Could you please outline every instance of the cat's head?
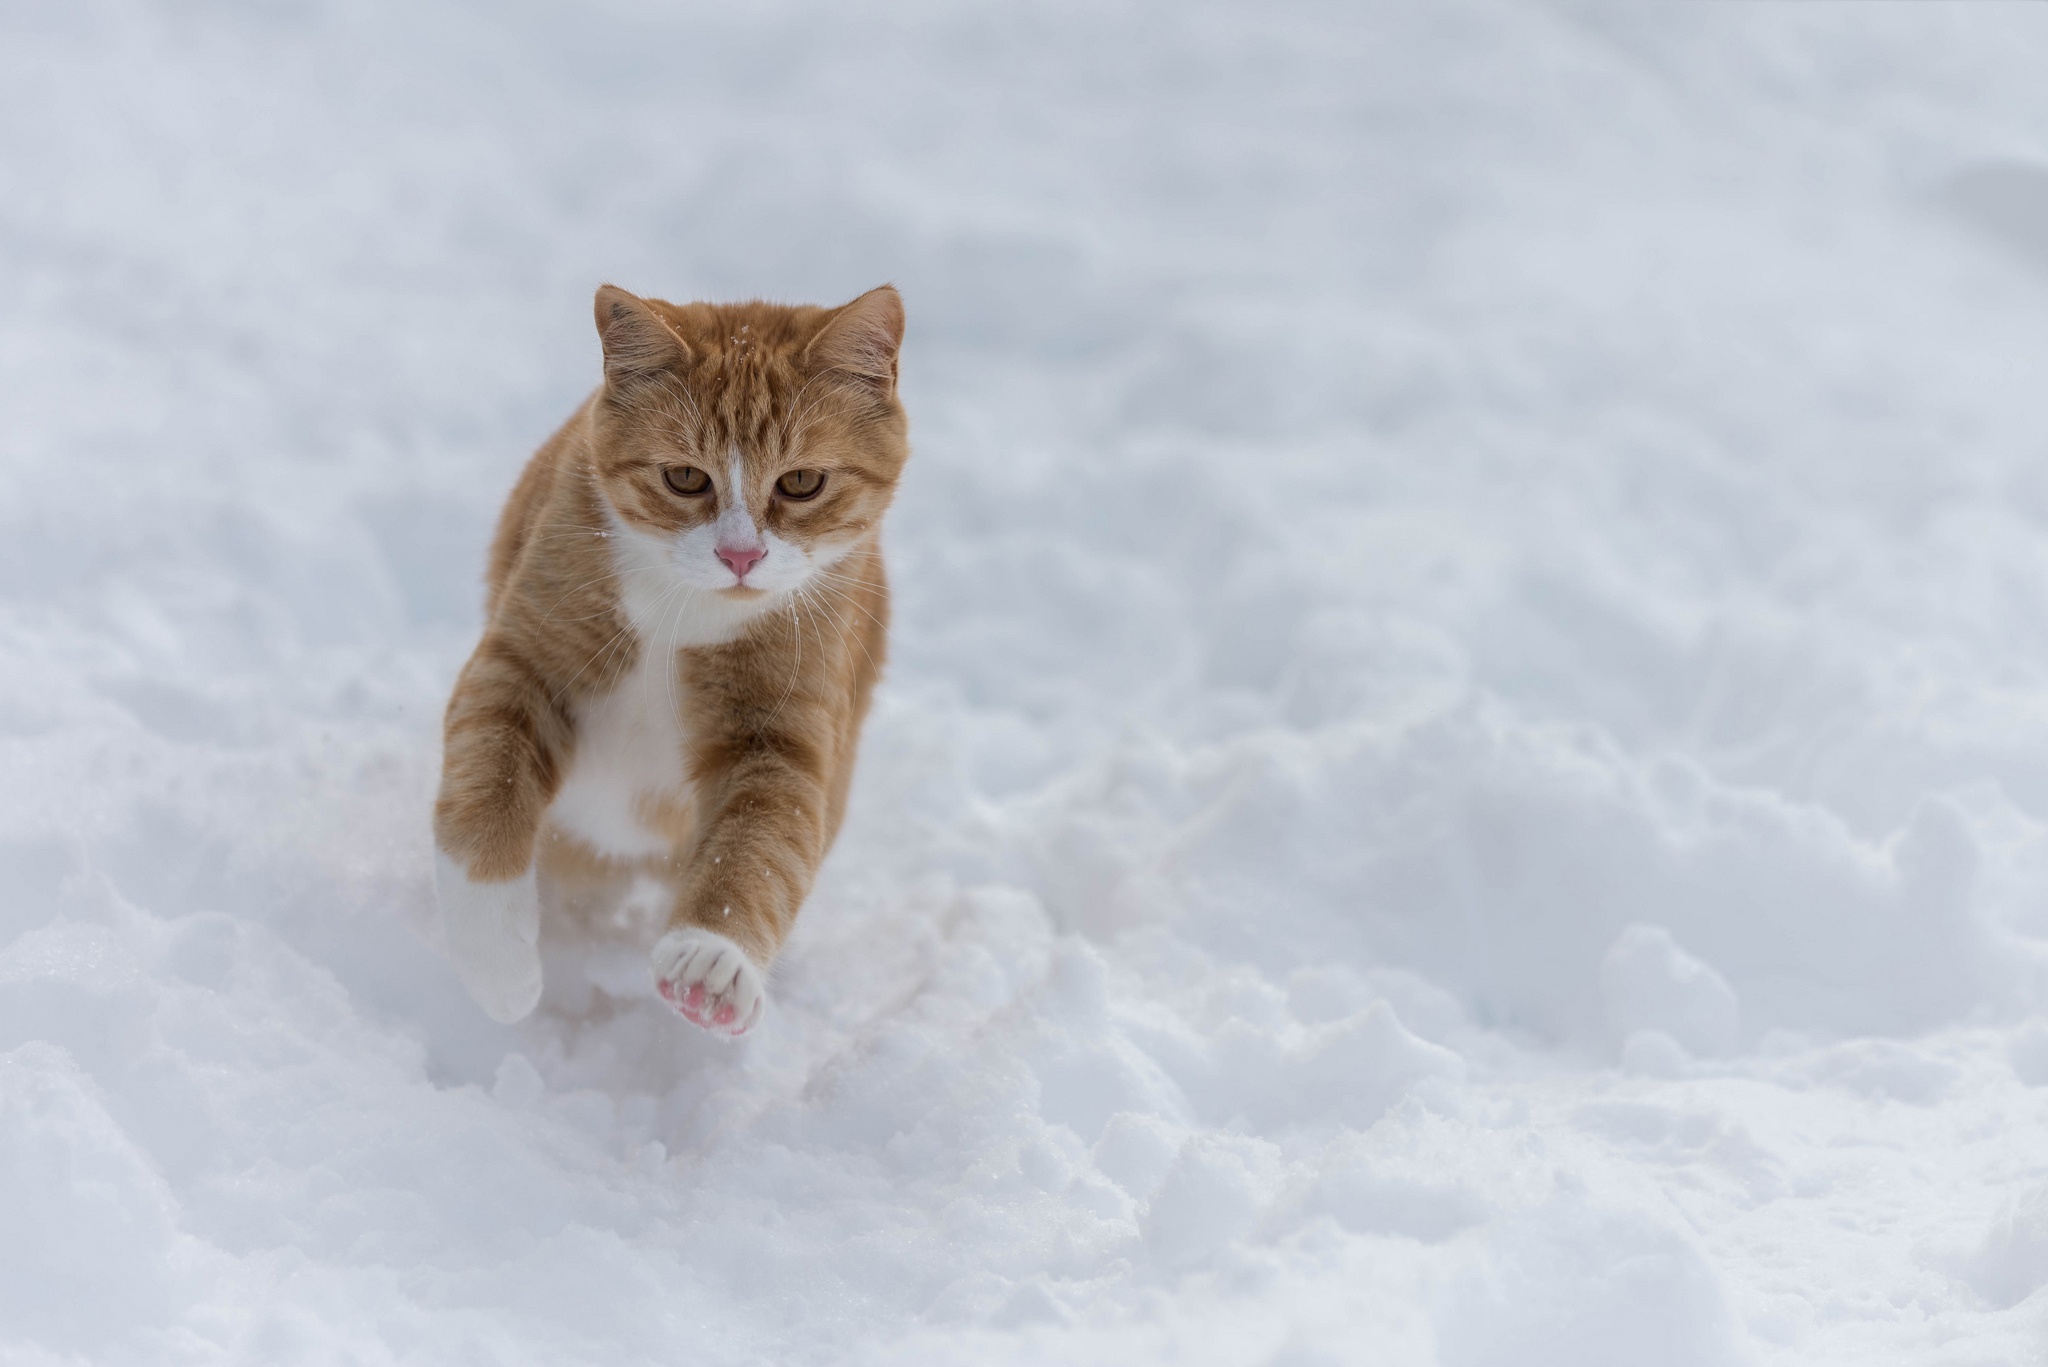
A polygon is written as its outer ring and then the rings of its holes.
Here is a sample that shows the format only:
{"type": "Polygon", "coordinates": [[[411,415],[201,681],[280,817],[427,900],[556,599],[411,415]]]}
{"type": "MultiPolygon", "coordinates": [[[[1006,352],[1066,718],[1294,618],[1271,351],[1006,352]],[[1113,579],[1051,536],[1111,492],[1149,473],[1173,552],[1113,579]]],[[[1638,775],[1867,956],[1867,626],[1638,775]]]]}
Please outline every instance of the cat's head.
{"type": "Polygon", "coordinates": [[[597,291],[594,312],[604,354],[605,383],[593,406],[595,476],[610,515],[643,555],[655,555],[681,587],[764,608],[812,583],[869,536],[886,510],[908,453],[906,417],[896,396],[897,360],[905,322],[900,296],[892,286],[879,287],[836,309],[758,303],[672,305],[606,285],[597,291]]]}

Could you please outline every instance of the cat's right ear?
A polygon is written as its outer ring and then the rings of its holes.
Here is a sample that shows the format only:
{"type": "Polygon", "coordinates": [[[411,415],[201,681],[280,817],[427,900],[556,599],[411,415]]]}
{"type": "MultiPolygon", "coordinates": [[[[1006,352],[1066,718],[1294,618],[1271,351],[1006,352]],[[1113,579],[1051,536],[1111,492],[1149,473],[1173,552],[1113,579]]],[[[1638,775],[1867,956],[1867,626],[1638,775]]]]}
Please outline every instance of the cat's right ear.
{"type": "Polygon", "coordinates": [[[606,382],[616,385],[687,362],[691,356],[687,345],[645,301],[616,286],[605,284],[598,288],[594,302],[595,321],[603,349],[606,382]]]}

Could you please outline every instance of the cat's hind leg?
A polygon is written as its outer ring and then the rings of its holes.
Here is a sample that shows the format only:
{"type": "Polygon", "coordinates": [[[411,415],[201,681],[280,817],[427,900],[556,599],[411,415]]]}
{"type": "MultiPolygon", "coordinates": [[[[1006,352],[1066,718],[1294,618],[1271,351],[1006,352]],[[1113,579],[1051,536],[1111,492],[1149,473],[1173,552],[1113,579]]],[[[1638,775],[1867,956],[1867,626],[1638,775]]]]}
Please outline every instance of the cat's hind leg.
{"type": "Polygon", "coordinates": [[[658,992],[688,1020],[712,1033],[732,1037],[744,1034],[758,1022],[766,1004],[765,974],[732,939],[701,927],[685,926],[669,930],[656,944],[651,956],[658,992]]]}
{"type": "Polygon", "coordinates": [[[454,860],[443,854],[437,856],[437,895],[450,954],[461,980],[479,1006],[495,1021],[508,1024],[526,1017],[538,1002],[542,987],[542,970],[538,947],[540,904],[533,868],[514,879],[498,882],[474,881],[454,860]]]}

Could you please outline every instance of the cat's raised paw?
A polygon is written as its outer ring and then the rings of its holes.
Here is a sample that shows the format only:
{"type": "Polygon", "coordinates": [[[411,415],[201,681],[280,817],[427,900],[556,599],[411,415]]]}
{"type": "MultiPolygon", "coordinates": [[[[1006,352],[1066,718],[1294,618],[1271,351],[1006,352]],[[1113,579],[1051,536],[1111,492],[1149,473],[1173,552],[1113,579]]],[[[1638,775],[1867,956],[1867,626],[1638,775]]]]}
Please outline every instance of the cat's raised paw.
{"type": "Polygon", "coordinates": [[[743,1034],[758,1022],[766,1003],[764,974],[735,942],[720,934],[696,926],[671,930],[653,947],[652,964],[659,994],[687,1019],[712,1033],[733,1038],[743,1034]]]}

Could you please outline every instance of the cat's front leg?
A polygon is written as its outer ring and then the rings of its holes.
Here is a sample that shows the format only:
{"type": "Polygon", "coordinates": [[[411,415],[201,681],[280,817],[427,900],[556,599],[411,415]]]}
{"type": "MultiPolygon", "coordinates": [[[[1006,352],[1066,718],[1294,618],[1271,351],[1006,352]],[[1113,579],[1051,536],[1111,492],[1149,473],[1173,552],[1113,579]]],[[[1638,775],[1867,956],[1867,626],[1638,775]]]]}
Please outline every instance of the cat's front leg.
{"type": "Polygon", "coordinates": [[[538,945],[540,911],[533,856],[534,835],[558,785],[570,739],[568,724],[534,670],[488,634],[459,678],[446,715],[442,781],[435,808],[436,890],[451,958],[467,990],[488,1015],[504,1024],[524,1018],[538,1001],[543,981],[538,945]]]}
{"type": "Polygon", "coordinates": [[[688,1020],[714,1033],[737,1037],[755,1026],[766,1006],[766,973],[811,885],[826,845],[826,790],[822,775],[813,771],[817,747],[779,745],[774,737],[754,736],[722,752],[727,764],[706,775],[707,817],[681,885],[669,929],[654,948],[652,962],[658,991],[688,1020]]]}

